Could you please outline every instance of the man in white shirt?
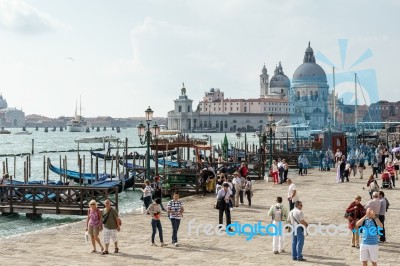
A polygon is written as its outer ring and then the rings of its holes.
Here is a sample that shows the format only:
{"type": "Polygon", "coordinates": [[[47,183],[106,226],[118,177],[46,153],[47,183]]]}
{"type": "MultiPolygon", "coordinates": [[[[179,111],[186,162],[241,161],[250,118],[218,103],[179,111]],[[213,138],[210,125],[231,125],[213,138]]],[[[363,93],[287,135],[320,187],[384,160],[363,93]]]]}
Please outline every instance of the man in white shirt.
{"type": "Polygon", "coordinates": [[[298,194],[296,189],[296,185],[294,184],[290,178],[287,179],[287,184],[289,185],[287,199],[288,197],[289,205],[289,210],[291,211],[294,207],[295,202],[299,200],[298,194]]]}
{"type": "MultiPolygon", "coordinates": [[[[282,197],[277,197],[276,201],[277,203],[276,204],[271,206],[270,210],[268,211],[267,215],[272,217],[272,224],[276,225],[276,228],[284,228],[284,225],[282,224],[282,227],[279,227],[279,223],[282,223],[282,222],[287,220],[288,216],[288,212],[286,208],[282,203],[282,197]]],[[[273,236],[273,253],[276,254],[282,253],[284,252],[283,248],[284,242],[284,234],[285,234],[284,230],[279,231],[281,232],[275,232],[273,233],[278,234],[273,236]]]]}
{"type": "Polygon", "coordinates": [[[304,219],[304,215],[302,211],[302,209],[303,205],[301,201],[296,201],[295,204],[295,208],[289,213],[289,217],[291,224],[294,228],[292,234],[292,259],[298,261],[306,261],[303,257],[302,253],[304,244],[304,237],[306,233],[305,231],[308,225],[305,221],[304,219]]]}

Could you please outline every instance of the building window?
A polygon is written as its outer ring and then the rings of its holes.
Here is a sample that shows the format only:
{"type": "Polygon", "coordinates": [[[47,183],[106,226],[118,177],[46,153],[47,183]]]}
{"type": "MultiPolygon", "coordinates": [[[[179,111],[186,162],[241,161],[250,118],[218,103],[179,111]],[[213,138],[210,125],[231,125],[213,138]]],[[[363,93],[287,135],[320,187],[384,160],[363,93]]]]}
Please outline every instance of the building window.
{"type": "Polygon", "coordinates": [[[179,113],[182,112],[182,107],[180,106],[178,106],[178,111],[179,113]]]}
{"type": "Polygon", "coordinates": [[[189,105],[187,109],[188,109],[188,112],[191,112],[191,107],[189,105]]]}
{"type": "Polygon", "coordinates": [[[239,110],[238,106],[237,108],[237,112],[239,110]]]}
{"type": "Polygon", "coordinates": [[[244,110],[244,112],[247,112],[247,107],[245,105],[244,110]]]}

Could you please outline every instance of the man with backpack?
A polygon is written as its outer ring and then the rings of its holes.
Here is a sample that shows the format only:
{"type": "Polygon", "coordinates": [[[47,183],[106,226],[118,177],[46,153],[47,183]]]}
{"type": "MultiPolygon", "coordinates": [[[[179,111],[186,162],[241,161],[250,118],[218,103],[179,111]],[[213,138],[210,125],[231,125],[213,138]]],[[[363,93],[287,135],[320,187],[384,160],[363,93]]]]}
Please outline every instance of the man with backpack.
{"type": "Polygon", "coordinates": [[[381,243],[386,242],[385,229],[385,225],[384,227],[385,221],[385,215],[387,211],[389,206],[389,202],[388,201],[385,197],[385,195],[383,191],[379,191],[379,197],[381,205],[381,207],[379,213],[379,220],[382,224],[383,225],[382,228],[383,228],[382,233],[380,236],[379,242],[381,243]]]}
{"type": "MultiPolygon", "coordinates": [[[[277,197],[276,202],[278,202],[274,205],[272,205],[267,215],[272,217],[272,222],[275,226],[275,228],[279,228],[283,229],[284,228],[284,224],[281,225],[283,226],[279,226],[279,223],[283,223],[284,220],[285,222],[288,216],[288,212],[286,208],[282,203],[282,197],[277,197]]],[[[273,237],[273,253],[276,254],[282,253],[284,252],[283,248],[284,242],[284,231],[282,230],[278,232],[274,232],[275,234],[273,237]]]]}

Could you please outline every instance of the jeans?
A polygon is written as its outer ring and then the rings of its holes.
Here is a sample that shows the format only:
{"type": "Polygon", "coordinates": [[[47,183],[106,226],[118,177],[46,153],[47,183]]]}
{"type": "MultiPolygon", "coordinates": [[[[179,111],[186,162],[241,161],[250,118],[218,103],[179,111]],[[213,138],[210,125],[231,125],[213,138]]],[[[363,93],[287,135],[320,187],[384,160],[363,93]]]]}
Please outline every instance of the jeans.
{"type": "Polygon", "coordinates": [[[161,243],[165,242],[163,240],[163,235],[162,226],[160,220],[158,220],[152,219],[151,223],[152,227],[152,243],[154,243],[156,233],[157,229],[158,229],[160,241],[161,243]]]}
{"type": "Polygon", "coordinates": [[[177,235],[180,223],[181,220],[179,219],[174,218],[170,218],[173,231],[172,234],[172,242],[173,244],[178,242],[178,240],[177,235]]]}
{"type": "Polygon", "coordinates": [[[246,192],[245,190],[246,197],[247,195],[248,205],[251,206],[251,192],[252,191],[248,190],[246,192]]]}
{"type": "Polygon", "coordinates": [[[242,188],[239,192],[240,203],[243,204],[244,204],[243,195],[243,191],[242,188]]]}
{"type": "Polygon", "coordinates": [[[304,233],[303,228],[299,226],[296,230],[292,235],[292,259],[295,260],[302,259],[303,257],[302,252],[304,244],[304,233]],[[296,233],[297,231],[297,235],[296,233]]]}
{"type": "Polygon", "coordinates": [[[283,183],[286,183],[288,176],[288,170],[285,170],[283,174],[283,183]]]}
{"type": "Polygon", "coordinates": [[[385,228],[384,224],[385,220],[385,215],[379,215],[379,221],[383,224],[382,235],[379,236],[381,242],[382,241],[386,241],[385,232],[385,228]]]}

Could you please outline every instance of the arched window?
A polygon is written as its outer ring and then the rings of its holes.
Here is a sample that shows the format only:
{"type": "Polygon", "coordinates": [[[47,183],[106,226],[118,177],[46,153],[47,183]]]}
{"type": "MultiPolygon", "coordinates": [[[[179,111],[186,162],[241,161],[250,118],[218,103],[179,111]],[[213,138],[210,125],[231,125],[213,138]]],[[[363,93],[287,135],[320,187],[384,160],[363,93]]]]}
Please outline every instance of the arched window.
{"type": "Polygon", "coordinates": [[[297,99],[295,100],[300,100],[300,92],[298,90],[296,94],[297,94],[297,98],[296,96],[297,99]]]}

